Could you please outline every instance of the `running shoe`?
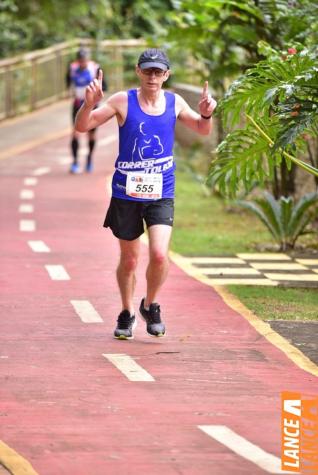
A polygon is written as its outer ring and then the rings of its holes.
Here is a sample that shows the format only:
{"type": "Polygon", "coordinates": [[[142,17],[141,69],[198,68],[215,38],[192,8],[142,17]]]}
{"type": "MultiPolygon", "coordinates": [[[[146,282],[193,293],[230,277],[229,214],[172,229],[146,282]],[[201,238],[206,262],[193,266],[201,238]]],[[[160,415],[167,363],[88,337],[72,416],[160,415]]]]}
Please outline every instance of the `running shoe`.
{"type": "Polygon", "coordinates": [[[155,303],[151,303],[148,311],[144,307],[144,298],[143,298],[140,305],[139,310],[141,316],[147,324],[147,333],[152,336],[157,337],[161,337],[165,335],[165,325],[162,323],[160,313],[160,308],[159,304],[155,303]]]}
{"type": "Polygon", "coordinates": [[[114,337],[118,339],[133,339],[133,331],[136,326],[137,323],[134,315],[132,316],[131,316],[129,311],[128,310],[124,310],[119,314],[117,322],[117,326],[114,332],[114,337]]]}
{"type": "Polygon", "coordinates": [[[81,173],[80,172],[80,169],[78,164],[75,164],[73,163],[70,170],[70,173],[77,174],[81,173]]]}
{"type": "Polygon", "coordinates": [[[86,172],[88,173],[92,173],[93,171],[93,167],[92,163],[88,163],[87,165],[86,163],[86,172]]]}

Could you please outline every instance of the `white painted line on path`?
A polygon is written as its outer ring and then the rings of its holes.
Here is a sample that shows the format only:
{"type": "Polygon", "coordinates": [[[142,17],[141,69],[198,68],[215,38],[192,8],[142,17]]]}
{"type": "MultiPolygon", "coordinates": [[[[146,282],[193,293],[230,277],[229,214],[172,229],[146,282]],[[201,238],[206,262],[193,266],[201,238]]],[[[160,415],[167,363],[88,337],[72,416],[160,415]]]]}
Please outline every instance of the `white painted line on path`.
{"type": "Polygon", "coordinates": [[[42,167],[38,168],[33,171],[33,175],[37,176],[41,176],[47,174],[51,172],[51,168],[49,167],[42,167]]]}
{"type": "Polygon", "coordinates": [[[131,381],[137,382],[144,381],[151,382],[155,380],[146,370],[136,363],[136,361],[129,356],[125,354],[102,354],[107,359],[113,364],[131,381]]]}
{"type": "Polygon", "coordinates": [[[73,163],[72,162],[72,158],[68,156],[66,157],[60,157],[58,160],[59,164],[64,165],[73,163]]]}
{"type": "Polygon", "coordinates": [[[297,274],[269,273],[264,273],[264,274],[267,278],[279,281],[279,280],[294,281],[318,281],[318,276],[308,273],[301,274],[297,274]]]}
{"type": "Polygon", "coordinates": [[[35,231],[36,227],[36,224],[34,220],[20,220],[19,225],[19,230],[22,232],[31,232],[35,231]]]}
{"type": "Polygon", "coordinates": [[[45,265],[45,267],[49,274],[52,280],[70,280],[70,276],[62,265],[45,265]]]}
{"type": "Polygon", "coordinates": [[[313,265],[318,265],[318,259],[294,259],[301,264],[308,265],[310,265],[315,266],[313,265]]]}
{"type": "Polygon", "coordinates": [[[21,204],[19,207],[19,212],[22,213],[33,213],[34,211],[34,206],[31,204],[21,204]]]}
{"type": "Polygon", "coordinates": [[[292,472],[281,471],[281,459],[265,451],[256,445],[250,442],[236,433],[226,426],[216,425],[201,425],[197,427],[211,437],[227,447],[235,453],[258,466],[269,473],[276,474],[287,474],[292,472]]]}
{"type": "Polygon", "coordinates": [[[273,286],[277,286],[278,282],[273,280],[267,279],[262,279],[256,278],[252,279],[248,278],[241,278],[237,277],[233,278],[223,278],[221,277],[217,278],[213,278],[205,277],[207,283],[214,285],[250,285],[273,286]]]}
{"type": "Polygon", "coordinates": [[[30,247],[34,252],[43,253],[47,253],[51,252],[50,248],[42,241],[28,241],[28,244],[30,247]]]}
{"type": "Polygon", "coordinates": [[[98,145],[104,146],[105,145],[109,145],[109,144],[118,140],[118,135],[116,134],[117,135],[112,135],[108,137],[106,137],[98,141],[98,145]]]}
{"type": "Polygon", "coordinates": [[[206,267],[198,269],[200,272],[205,274],[214,275],[260,275],[260,273],[257,269],[241,267],[243,268],[241,268],[235,267],[237,268],[231,267],[206,267]]]}
{"type": "Polygon", "coordinates": [[[24,185],[27,186],[34,186],[38,183],[38,179],[34,177],[28,177],[24,179],[24,185]]]}
{"type": "Polygon", "coordinates": [[[29,189],[22,189],[20,192],[20,199],[33,199],[34,197],[34,191],[29,189]]]}
{"type": "Polygon", "coordinates": [[[270,261],[277,260],[281,261],[292,260],[290,259],[292,258],[285,254],[281,253],[240,253],[236,255],[241,259],[249,261],[249,260],[270,261]]]}
{"type": "Polygon", "coordinates": [[[212,264],[210,265],[217,264],[245,264],[245,261],[242,259],[234,257],[187,257],[187,260],[193,264],[212,264]]]}
{"type": "Polygon", "coordinates": [[[249,265],[259,270],[289,270],[287,271],[296,270],[308,270],[303,265],[295,263],[285,263],[285,264],[281,262],[279,263],[270,263],[266,262],[258,263],[250,262],[249,265]]]}
{"type": "Polygon", "coordinates": [[[103,320],[90,302],[86,300],[72,300],[70,301],[75,310],[75,311],[80,318],[84,323],[92,323],[103,322],[103,320]]]}

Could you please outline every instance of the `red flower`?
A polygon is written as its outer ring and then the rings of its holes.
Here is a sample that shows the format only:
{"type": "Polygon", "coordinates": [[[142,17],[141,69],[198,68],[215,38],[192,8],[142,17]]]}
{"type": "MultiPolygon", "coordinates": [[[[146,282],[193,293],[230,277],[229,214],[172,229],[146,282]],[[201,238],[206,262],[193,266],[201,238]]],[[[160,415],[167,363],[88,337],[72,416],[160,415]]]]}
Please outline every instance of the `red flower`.
{"type": "Polygon", "coordinates": [[[288,48],[288,54],[292,55],[297,53],[297,50],[294,48],[288,48]]]}

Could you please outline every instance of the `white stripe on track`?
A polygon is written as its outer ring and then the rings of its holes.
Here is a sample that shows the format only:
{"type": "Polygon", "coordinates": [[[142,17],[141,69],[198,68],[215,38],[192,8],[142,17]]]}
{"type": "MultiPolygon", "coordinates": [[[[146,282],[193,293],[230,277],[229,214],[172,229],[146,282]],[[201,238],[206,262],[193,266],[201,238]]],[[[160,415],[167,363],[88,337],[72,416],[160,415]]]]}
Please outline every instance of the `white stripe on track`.
{"type": "Polygon", "coordinates": [[[23,183],[24,183],[25,186],[34,186],[38,183],[38,179],[34,177],[28,177],[26,178],[25,178],[23,183]]]}
{"type": "Polygon", "coordinates": [[[34,206],[31,204],[21,204],[19,207],[19,212],[22,213],[33,213],[34,211],[34,206]]]}
{"type": "Polygon", "coordinates": [[[84,323],[92,323],[103,322],[103,320],[90,302],[86,300],[71,300],[70,302],[74,308],[77,314],[84,323]]]}
{"type": "Polygon", "coordinates": [[[38,168],[33,171],[33,175],[37,176],[41,176],[47,174],[51,172],[51,168],[49,167],[42,167],[38,168]]]}
{"type": "Polygon", "coordinates": [[[51,252],[50,248],[42,241],[28,241],[28,244],[30,247],[34,252],[43,253],[47,253],[51,252]]]}
{"type": "Polygon", "coordinates": [[[98,145],[100,146],[108,145],[113,142],[114,142],[118,139],[118,135],[116,134],[115,136],[115,134],[108,137],[106,137],[98,141],[98,145]]]}
{"type": "Polygon", "coordinates": [[[20,220],[19,225],[19,230],[22,232],[31,232],[35,231],[36,227],[36,222],[33,220],[20,220]]]}
{"type": "Polygon", "coordinates": [[[237,454],[253,463],[269,473],[276,474],[287,474],[292,472],[281,471],[281,459],[264,451],[264,450],[250,442],[236,433],[226,426],[216,425],[200,425],[198,428],[237,454]]]}
{"type": "Polygon", "coordinates": [[[62,265],[45,265],[45,267],[50,276],[52,280],[70,280],[70,276],[62,265]]]}
{"type": "Polygon", "coordinates": [[[20,192],[20,199],[33,199],[34,197],[34,191],[29,189],[22,189],[20,192]]]}
{"type": "Polygon", "coordinates": [[[129,356],[125,354],[104,354],[102,355],[118,368],[130,381],[139,382],[144,381],[151,382],[156,380],[144,369],[136,363],[136,361],[129,356]]]}
{"type": "Polygon", "coordinates": [[[68,157],[60,157],[58,160],[59,164],[63,165],[67,165],[72,163],[72,161],[71,157],[67,156],[68,157]]]}

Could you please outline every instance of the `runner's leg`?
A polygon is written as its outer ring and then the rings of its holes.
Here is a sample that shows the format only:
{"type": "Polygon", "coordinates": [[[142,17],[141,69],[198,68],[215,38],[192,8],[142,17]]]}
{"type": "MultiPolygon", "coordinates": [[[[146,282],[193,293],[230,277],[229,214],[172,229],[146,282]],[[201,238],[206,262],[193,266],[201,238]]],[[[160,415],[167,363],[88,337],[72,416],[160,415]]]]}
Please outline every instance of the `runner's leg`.
{"type": "Polygon", "coordinates": [[[75,130],[74,125],[75,119],[77,112],[79,109],[79,105],[75,102],[73,103],[72,112],[72,119],[73,127],[71,141],[71,149],[73,161],[70,169],[71,173],[78,173],[79,171],[78,162],[78,158],[79,140],[80,134],[75,130]]]}
{"type": "Polygon", "coordinates": [[[78,133],[74,130],[73,130],[71,142],[71,148],[73,160],[73,164],[76,165],[77,165],[78,156],[79,140],[79,133],[78,133]]]}
{"type": "Polygon", "coordinates": [[[137,266],[140,249],[140,239],[138,238],[131,241],[123,240],[119,240],[120,250],[120,259],[117,271],[117,279],[121,295],[122,303],[122,310],[129,310],[130,314],[134,315],[134,309],[133,298],[136,281],[135,272],[137,266]]]}
{"type": "Polygon", "coordinates": [[[89,150],[87,158],[86,166],[86,170],[88,171],[92,171],[92,157],[93,151],[95,147],[96,141],[96,129],[95,129],[88,131],[88,140],[89,138],[88,146],[89,150]]]}
{"type": "Polygon", "coordinates": [[[144,304],[146,308],[154,301],[159,290],[166,278],[168,273],[169,265],[168,252],[170,239],[172,231],[172,227],[168,225],[160,225],[153,225],[148,228],[149,240],[149,262],[146,273],[147,285],[147,292],[144,304]]]}

